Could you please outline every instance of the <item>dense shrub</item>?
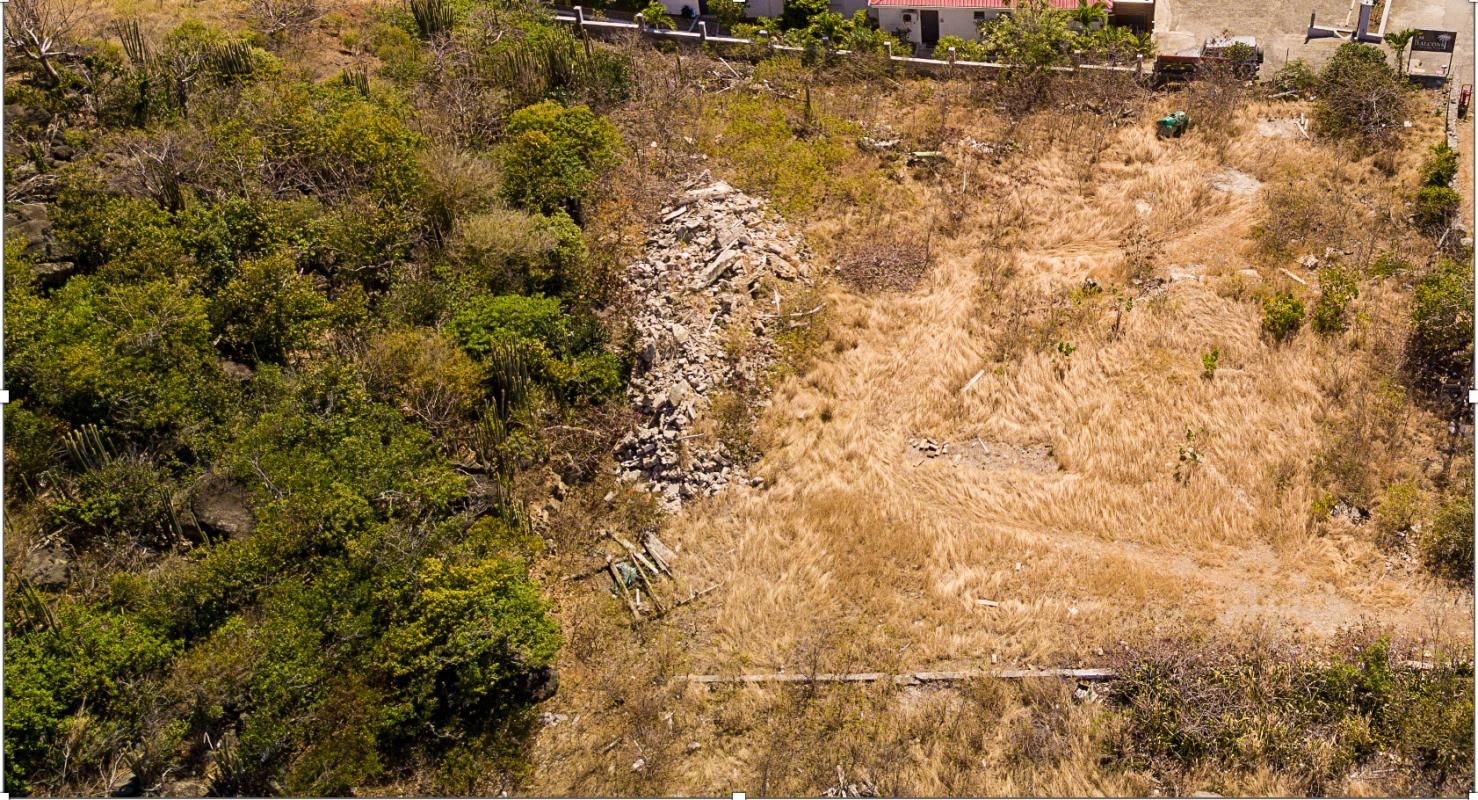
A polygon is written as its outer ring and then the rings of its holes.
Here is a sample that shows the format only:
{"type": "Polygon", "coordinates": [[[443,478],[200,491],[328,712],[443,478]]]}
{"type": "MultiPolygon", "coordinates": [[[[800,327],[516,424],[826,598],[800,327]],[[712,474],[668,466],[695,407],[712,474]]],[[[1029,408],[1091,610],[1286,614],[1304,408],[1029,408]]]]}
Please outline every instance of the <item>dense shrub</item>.
{"type": "Polygon", "coordinates": [[[14,328],[8,360],[12,377],[26,394],[63,418],[76,423],[103,421],[112,426],[135,430],[189,429],[207,421],[221,410],[220,381],[204,299],[187,292],[180,284],[163,279],[137,284],[106,285],[90,278],[75,278],[43,304],[16,303],[8,320],[14,328]]]}
{"type": "Polygon", "coordinates": [[[1462,384],[1471,376],[1473,357],[1473,271],[1471,260],[1457,261],[1445,258],[1440,260],[1433,270],[1419,281],[1414,290],[1412,312],[1412,331],[1407,350],[1408,365],[1418,382],[1431,386],[1438,386],[1449,382],[1462,384]]]}
{"type": "Polygon", "coordinates": [[[1278,93],[1295,93],[1302,94],[1310,92],[1315,88],[1318,76],[1308,62],[1299,58],[1286,62],[1275,74],[1273,80],[1274,91],[1278,93]]]}
{"type": "Polygon", "coordinates": [[[1450,186],[1458,171],[1459,161],[1459,153],[1444,141],[1434,146],[1428,158],[1424,161],[1422,169],[1422,182],[1424,186],[1450,186]]]}
{"type": "Polygon", "coordinates": [[[458,223],[450,248],[452,256],[480,289],[487,291],[560,292],[573,272],[577,270],[586,257],[586,250],[580,229],[563,210],[548,216],[509,209],[495,209],[467,218],[458,223]]]}
{"type": "Polygon", "coordinates": [[[47,203],[55,242],[44,258],[16,242],[6,252],[8,378],[22,400],[7,409],[7,511],[73,552],[67,582],[86,603],[35,588],[23,561],[5,614],[7,667],[25,673],[6,681],[6,785],[13,793],[68,794],[125,791],[227,795],[345,795],[420,774],[437,786],[438,772],[422,769],[453,753],[477,792],[511,790],[533,703],[549,694],[558,633],[528,567],[536,544],[513,473],[561,451],[543,439],[551,421],[586,425],[580,404],[619,391],[623,360],[606,349],[605,332],[575,290],[588,271],[578,206],[620,146],[613,126],[586,107],[543,103],[503,118],[521,98],[618,102],[629,88],[630,61],[614,49],[578,41],[539,8],[417,1],[425,19],[452,27],[424,32],[406,7],[367,27],[380,75],[352,71],[318,84],[242,39],[191,22],[156,40],[128,23],[116,27],[126,46],[71,43],[57,80],[7,87],[7,142],[46,178],[18,189],[47,203]],[[253,523],[227,536],[204,510],[225,508],[253,523]],[[36,262],[66,259],[76,273],[39,279],[36,262]],[[497,474],[469,476],[468,456],[497,474]],[[137,780],[120,788],[123,764],[137,780]],[[483,413],[507,428],[484,429],[483,413]]]}
{"type": "Polygon", "coordinates": [[[1440,229],[1448,223],[1461,204],[1461,195],[1455,190],[1446,186],[1424,186],[1416,194],[1413,208],[1415,220],[1419,226],[1429,229],[1440,229]]]}
{"type": "Polygon", "coordinates": [[[1449,498],[1442,504],[1430,526],[1422,534],[1419,543],[1424,564],[1432,573],[1455,583],[1472,586],[1474,562],[1474,502],[1472,492],[1472,478],[1470,473],[1457,483],[1449,498]]]}
{"type": "Polygon", "coordinates": [[[1286,340],[1296,333],[1304,319],[1304,305],[1288,292],[1280,292],[1267,298],[1263,304],[1262,330],[1276,341],[1286,340]]]}
{"type": "Polygon", "coordinates": [[[1318,100],[1315,111],[1315,123],[1320,132],[1327,136],[1354,140],[1365,146],[1387,144],[1400,135],[1408,116],[1409,87],[1389,64],[1384,53],[1380,49],[1355,42],[1346,42],[1340,46],[1320,74],[1317,88],[1318,100]]]}
{"type": "Polygon", "coordinates": [[[1229,645],[1186,641],[1162,641],[1121,658],[1120,679],[1113,684],[1112,701],[1123,710],[1125,726],[1116,734],[1113,758],[1127,767],[1148,770],[1174,793],[1185,794],[1191,789],[1183,782],[1196,775],[1251,773],[1272,768],[1292,780],[1297,792],[1315,795],[1336,792],[1357,769],[1378,759],[1400,771],[1400,784],[1419,794],[1460,792],[1472,779],[1472,671],[1448,662],[1429,670],[1403,669],[1388,640],[1361,635],[1352,648],[1325,654],[1306,654],[1286,644],[1260,640],[1229,645]]]}
{"type": "Polygon", "coordinates": [[[167,472],[145,459],[136,457],[115,457],[82,472],[81,476],[64,478],[58,482],[59,496],[49,509],[56,523],[78,546],[85,546],[100,538],[115,546],[125,546],[131,541],[157,547],[166,547],[177,542],[176,524],[173,520],[172,499],[174,484],[167,472]]]}
{"type": "Polygon", "coordinates": [[[509,202],[526,209],[548,213],[576,208],[579,201],[586,197],[598,175],[614,162],[620,141],[615,127],[583,106],[565,107],[550,100],[519,110],[509,117],[506,133],[507,139],[498,152],[503,174],[503,195],[509,202]]]}
{"type": "Polygon", "coordinates": [[[48,612],[49,617],[20,632],[7,625],[5,700],[5,783],[10,792],[30,792],[45,786],[32,784],[62,768],[69,758],[81,765],[107,755],[116,739],[128,740],[137,737],[137,729],[131,721],[148,703],[148,694],[141,692],[142,676],[169,660],[176,647],[160,631],[108,609],[64,601],[48,612]]]}
{"type": "Polygon", "coordinates": [[[364,361],[371,389],[435,430],[440,431],[470,417],[482,402],[481,375],[476,364],[461,350],[439,333],[425,329],[413,328],[384,332],[370,341],[364,361]]]}
{"type": "Polygon", "coordinates": [[[1327,267],[1319,272],[1320,296],[1314,305],[1311,316],[1311,326],[1317,333],[1328,335],[1343,331],[1347,326],[1347,309],[1349,304],[1359,296],[1357,277],[1353,271],[1339,267],[1327,267]]]}
{"type": "Polygon", "coordinates": [[[285,253],[242,262],[239,273],[214,296],[210,304],[210,316],[222,347],[229,354],[252,362],[265,361],[283,362],[292,352],[310,344],[315,335],[327,327],[330,308],[329,301],[315,290],[310,279],[299,273],[293,259],[285,253]]]}

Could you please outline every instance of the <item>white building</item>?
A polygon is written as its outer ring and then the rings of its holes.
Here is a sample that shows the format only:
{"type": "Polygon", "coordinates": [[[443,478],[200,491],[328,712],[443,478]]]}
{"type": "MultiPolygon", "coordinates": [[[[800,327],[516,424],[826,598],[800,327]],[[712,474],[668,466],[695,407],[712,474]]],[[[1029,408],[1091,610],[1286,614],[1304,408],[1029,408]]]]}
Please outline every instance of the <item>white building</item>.
{"type": "MultiPolygon", "coordinates": [[[[898,34],[905,40],[924,47],[931,47],[942,37],[953,36],[969,40],[979,39],[979,24],[1010,12],[1014,0],[869,0],[868,7],[876,15],[881,31],[898,34]]],[[[1110,24],[1127,26],[1138,31],[1150,30],[1153,26],[1154,0],[1102,0],[1110,13],[1110,24]]],[[[1049,0],[1054,7],[1064,10],[1073,10],[1079,8],[1079,0],[1049,0]]]]}

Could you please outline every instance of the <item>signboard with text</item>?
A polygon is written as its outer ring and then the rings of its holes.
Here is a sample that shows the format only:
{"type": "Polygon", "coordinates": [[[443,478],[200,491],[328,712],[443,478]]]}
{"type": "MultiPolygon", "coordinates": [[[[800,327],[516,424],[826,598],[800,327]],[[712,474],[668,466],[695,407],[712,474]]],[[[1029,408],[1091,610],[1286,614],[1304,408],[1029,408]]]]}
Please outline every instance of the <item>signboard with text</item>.
{"type": "Polygon", "coordinates": [[[1457,32],[1429,30],[1419,30],[1410,43],[1410,49],[1414,52],[1454,53],[1457,37],[1457,32]]]}

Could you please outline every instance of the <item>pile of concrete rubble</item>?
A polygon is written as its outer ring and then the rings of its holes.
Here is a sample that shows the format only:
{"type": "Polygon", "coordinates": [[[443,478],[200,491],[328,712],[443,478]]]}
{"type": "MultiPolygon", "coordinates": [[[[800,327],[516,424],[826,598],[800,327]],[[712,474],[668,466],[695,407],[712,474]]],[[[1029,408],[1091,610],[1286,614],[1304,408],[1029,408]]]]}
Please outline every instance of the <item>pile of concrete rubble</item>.
{"type": "Polygon", "coordinates": [[[773,285],[767,290],[765,278],[808,282],[807,256],[801,243],[759,199],[744,194],[723,181],[713,182],[705,172],[661,211],[660,221],[649,234],[643,256],[628,267],[626,281],[641,305],[634,320],[639,356],[629,390],[630,401],[641,416],[640,426],[617,445],[616,459],[621,480],[641,483],[672,510],[688,499],[711,495],[732,484],[758,481],[745,476],[743,464],[710,432],[693,432],[717,392],[739,386],[755,386],[774,355],[769,330],[780,326],[779,309],[770,305],[770,294],[777,306],[780,299],[773,285]],[[733,327],[754,332],[755,344],[737,355],[725,351],[733,327]]]}

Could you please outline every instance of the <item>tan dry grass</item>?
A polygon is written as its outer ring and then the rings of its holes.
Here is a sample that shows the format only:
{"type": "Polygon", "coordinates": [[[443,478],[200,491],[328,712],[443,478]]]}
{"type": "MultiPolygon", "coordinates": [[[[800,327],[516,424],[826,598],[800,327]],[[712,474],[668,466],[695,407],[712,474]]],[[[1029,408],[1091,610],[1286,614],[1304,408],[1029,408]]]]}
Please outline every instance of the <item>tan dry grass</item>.
{"type": "MultiPolygon", "coordinates": [[[[1103,774],[1094,753],[1091,712],[1046,740],[1067,749],[1064,758],[1000,756],[1001,719],[1044,710],[1018,697],[960,729],[918,725],[910,714],[859,700],[851,689],[794,695],[756,690],[685,694],[652,682],[670,672],[933,669],[1028,664],[1086,664],[1138,634],[1184,627],[1214,633],[1252,622],[1322,637],[1367,618],[1414,636],[1469,638],[1472,603],[1384,556],[1361,532],[1313,519],[1310,509],[1323,490],[1313,467],[1359,395],[1381,384],[1394,368],[1389,338],[1368,323],[1330,341],[1305,332],[1289,345],[1273,346],[1260,335],[1259,296],[1285,285],[1313,297],[1257,258],[1250,229],[1266,215],[1260,196],[1215,191],[1209,178],[1227,167],[1270,183],[1309,168],[1336,170],[1347,192],[1375,197],[1370,216],[1400,204],[1370,166],[1338,167],[1342,158],[1304,140],[1258,136],[1255,117],[1288,108],[1253,107],[1226,141],[1156,140],[1145,108],[1129,128],[1045,131],[1031,118],[1011,129],[980,109],[957,108],[945,127],[986,142],[1012,136],[1023,146],[1002,160],[954,158],[961,172],[903,181],[900,203],[812,222],[813,241],[838,241],[857,216],[919,235],[935,219],[935,266],[911,294],[861,295],[829,289],[830,335],[811,367],[779,384],[761,425],[763,489],[731,492],[673,518],[667,533],[696,582],[726,581],[713,597],[634,639],[612,633],[594,660],[566,659],[566,688],[554,704],[588,716],[540,737],[541,767],[531,791],[822,792],[848,759],[898,793],[1139,793],[1149,787],[1133,774],[1103,774]],[[1154,240],[1153,273],[1192,263],[1203,279],[1174,283],[1158,298],[1138,298],[1129,311],[1113,292],[1072,297],[1084,277],[1115,288],[1135,228],[1154,240]],[[1061,470],[995,469],[918,458],[908,444],[921,435],[959,443],[1048,444],[1061,470]],[[633,770],[627,757],[647,725],[667,725],[681,765],[633,770]],[[658,720],[642,720],[610,700],[615,686],[658,698],[658,720]],[[1201,456],[1184,482],[1176,476],[1188,429],[1201,456]],[[1222,367],[1211,381],[1201,378],[1200,354],[1218,347],[1222,367]],[[1035,315],[1013,334],[1012,314],[1022,306],[1060,309],[1035,315]],[[1098,161],[1088,181],[1074,159],[1086,153],[1098,161]],[[858,702],[869,712],[818,724],[858,702]],[[592,687],[592,670],[625,675],[592,687]],[[982,746],[986,755],[962,768],[958,760],[982,746]],[[980,369],[986,372],[968,395],[959,390],[980,369]],[[1257,281],[1234,273],[1258,267],[1257,281]]],[[[908,136],[940,128],[895,94],[894,103],[853,104],[865,129],[893,116],[908,136]]],[[[1372,471],[1395,475],[1393,464],[1430,461],[1431,442],[1419,438],[1386,445],[1372,471]]],[[[1359,305],[1376,324],[1399,324],[1404,294],[1373,287],[1359,305]]],[[[1409,401],[1396,411],[1403,429],[1428,432],[1440,423],[1409,401]]],[[[1278,793],[1279,777],[1238,778],[1247,793],[1278,793]]],[[[575,593],[568,614],[589,614],[592,600],[575,593]]],[[[1397,168],[1405,175],[1420,157],[1407,153],[1397,168]]],[[[927,703],[961,702],[949,691],[927,703]]]]}

